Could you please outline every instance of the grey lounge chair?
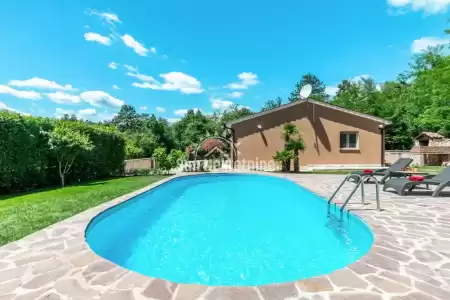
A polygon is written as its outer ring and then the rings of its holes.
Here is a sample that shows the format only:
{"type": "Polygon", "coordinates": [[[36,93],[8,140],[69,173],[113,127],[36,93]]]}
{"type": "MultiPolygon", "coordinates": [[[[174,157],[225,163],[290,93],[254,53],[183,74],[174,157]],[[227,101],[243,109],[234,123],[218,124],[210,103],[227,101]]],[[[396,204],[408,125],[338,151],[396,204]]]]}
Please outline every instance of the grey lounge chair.
{"type": "Polygon", "coordinates": [[[445,187],[450,186],[450,167],[447,167],[440,173],[434,176],[430,175],[426,176],[423,181],[411,181],[406,178],[394,178],[387,181],[382,189],[385,191],[389,188],[394,189],[397,193],[397,194],[402,196],[409,192],[419,185],[435,185],[438,187],[434,191],[432,195],[433,197],[437,197],[445,187]]]}
{"type": "MultiPolygon", "coordinates": [[[[372,173],[370,175],[378,176],[382,176],[382,178],[378,181],[382,184],[384,184],[387,178],[390,177],[398,177],[405,176],[402,174],[395,174],[395,172],[400,172],[404,170],[411,164],[413,160],[409,158],[400,158],[393,164],[387,168],[386,169],[382,169],[376,170],[372,173]]],[[[355,171],[357,172],[352,172],[351,174],[363,176],[366,175],[363,171],[355,171]]],[[[353,178],[353,181],[358,182],[359,181],[359,177],[355,176],[353,177],[349,177],[349,180],[353,178]]],[[[371,179],[367,178],[367,181],[371,179]]]]}

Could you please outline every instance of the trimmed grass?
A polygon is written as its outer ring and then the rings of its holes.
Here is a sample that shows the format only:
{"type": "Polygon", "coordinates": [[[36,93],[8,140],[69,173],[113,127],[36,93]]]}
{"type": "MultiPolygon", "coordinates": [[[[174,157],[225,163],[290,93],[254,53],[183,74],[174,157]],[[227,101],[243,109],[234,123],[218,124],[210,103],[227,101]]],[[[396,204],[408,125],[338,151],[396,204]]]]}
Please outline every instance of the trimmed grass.
{"type": "MultiPolygon", "coordinates": [[[[342,170],[338,169],[340,170],[319,170],[300,172],[303,174],[328,174],[345,175],[350,173],[354,171],[362,171],[362,169],[356,170],[346,169],[348,170],[342,170]]],[[[418,167],[418,172],[426,172],[430,174],[437,174],[441,172],[444,168],[445,167],[437,166],[422,166],[418,167]]]]}
{"type": "Polygon", "coordinates": [[[427,172],[431,174],[437,174],[441,172],[445,167],[437,166],[420,166],[419,168],[418,166],[419,172],[427,172]]]}
{"type": "Polygon", "coordinates": [[[301,172],[301,174],[329,174],[342,175],[346,175],[354,171],[363,171],[361,170],[353,170],[349,169],[345,170],[335,169],[337,170],[318,170],[301,172]]]}
{"type": "Polygon", "coordinates": [[[164,178],[166,176],[144,176],[140,177],[130,177],[98,181],[61,188],[41,190],[23,194],[0,195],[0,245],[2,245],[19,239],[43,228],[77,214],[87,209],[108,201],[120,196],[139,189],[164,178]]]}

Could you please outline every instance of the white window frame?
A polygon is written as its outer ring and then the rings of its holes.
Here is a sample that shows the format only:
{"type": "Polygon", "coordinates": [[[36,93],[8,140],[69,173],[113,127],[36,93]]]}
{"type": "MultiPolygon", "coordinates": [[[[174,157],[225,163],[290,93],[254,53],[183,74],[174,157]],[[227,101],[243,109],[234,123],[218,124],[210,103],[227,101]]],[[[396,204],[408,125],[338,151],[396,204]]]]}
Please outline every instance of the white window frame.
{"type": "Polygon", "coordinates": [[[341,150],[359,150],[359,132],[352,132],[342,131],[344,132],[340,132],[339,139],[339,145],[341,150]],[[350,143],[350,135],[356,135],[356,147],[353,148],[349,147],[350,143]],[[341,136],[344,135],[346,136],[346,143],[345,147],[342,148],[341,145],[341,136]]]}

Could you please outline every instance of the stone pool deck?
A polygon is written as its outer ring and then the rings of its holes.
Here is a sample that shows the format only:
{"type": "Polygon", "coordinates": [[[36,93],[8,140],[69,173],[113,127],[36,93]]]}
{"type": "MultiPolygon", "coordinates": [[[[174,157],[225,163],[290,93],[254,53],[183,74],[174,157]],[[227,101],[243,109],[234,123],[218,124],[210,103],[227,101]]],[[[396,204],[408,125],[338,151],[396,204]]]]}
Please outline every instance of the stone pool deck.
{"type": "MultiPolygon", "coordinates": [[[[375,211],[375,185],[366,185],[366,207],[361,207],[359,192],[349,207],[369,224],[375,234],[375,242],[369,253],[357,262],[345,268],[324,276],[289,283],[254,287],[213,287],[179,284],[144,276],[120,267],[94,254],[84,240],[84,231],[89,221],[96,215],[107,208],[126,200],[161,183],[159,182],[148,187],[88,210],[17,241],[0,247],[0,300],[57,300],[61,299],[80,300],[98,299],[103,300],[130,300],[134,299],[179,300],[201,299],[212,300],[240,299],[245,300],[275,299],[348,300],[393,300],[450,299],[450,197],[432,198],[429,192],[418,192],[412,196],[400,197],[392,193],[380,192],[382,212],[375,211]]],[[[344,177],[333,175],[280,174],[276,175],[290,179],[325,197],[329,197],[344,177]]],[[[343,194],[337,197],[338,204],[349,192],[354,184],[348,184],[343,189],[343,194]]]]}

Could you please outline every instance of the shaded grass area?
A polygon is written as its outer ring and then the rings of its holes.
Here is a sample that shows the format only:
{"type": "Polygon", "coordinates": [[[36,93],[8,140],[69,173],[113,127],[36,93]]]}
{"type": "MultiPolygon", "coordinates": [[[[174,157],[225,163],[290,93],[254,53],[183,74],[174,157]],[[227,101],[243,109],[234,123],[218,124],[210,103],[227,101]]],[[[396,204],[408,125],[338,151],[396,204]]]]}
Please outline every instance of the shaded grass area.
{"type": "Polygon", "coordinates": [[[348,174],[354,171],[362,171],[360,170],[353,170],[349,169],[345,170],[338,169],[334,170],[323,170],[305,171],[300,173],[303,174],[329,174],[344,175],[348,174]]]}
{"type": "Polygon", "coordinates": [[[97,181],[60,188],[48,189],[19,194],[0,195],[0,245],[19,239],[34,232],[47,227],[52,224],[70,217],[90,208],[146,186],[164,178],[166,176],[143,176],[139,177],[128,177],[97,181]]]}
{"type": "Polygon", "coordinates": [[[431,174],[436,174],[441,172],[446,167],[436,166],[421,166],[419,167],[418,168],[419,172],[427,172],[431,174]]]}

